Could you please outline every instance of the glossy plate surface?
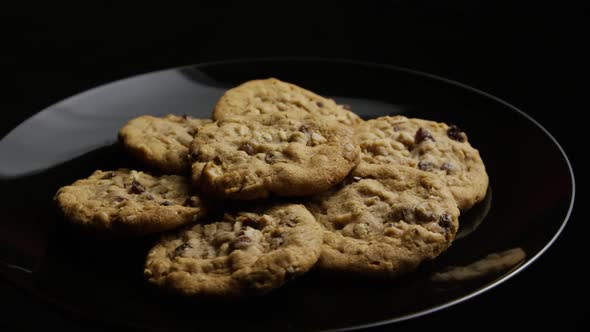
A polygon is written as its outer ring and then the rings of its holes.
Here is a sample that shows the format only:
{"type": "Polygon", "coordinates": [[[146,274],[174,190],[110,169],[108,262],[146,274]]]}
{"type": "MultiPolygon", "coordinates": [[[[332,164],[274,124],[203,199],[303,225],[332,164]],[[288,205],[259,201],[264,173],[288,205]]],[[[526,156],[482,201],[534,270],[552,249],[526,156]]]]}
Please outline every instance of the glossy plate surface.
{"type": "Polygon", "coordinates": [[[0,222],[0,275],[47,301],[84,317],[150,329],[194,330],[196,326],[203,328],[251,330],[347,329],[393,322],[422,315],[458,302],[489,289],[526,267],[550,245],[564,226],[570,213],[574,195],[573,174],[567,158],[555,140],[531,118],[505,102],[469,87],[433,76],[399,68],[351,62],[304,59],[267,59],[203,64],[141,75],[96,88],[67,99],[46,109],[24,122],[0,140],[0,178],[4,216],[0,222]],[[394,113],[456,124],[467,132],[471,144],[480,150],[490,177],[490,190],[484,202],[460,218],[460,235],[451,248],[436,260],[423,264],[416,272],[399,279],[380,282],[332,278],[312,272],[266,296],[232,303],[214,303],[174,297],[154,290],[142,279],[144,256],[156,238],[121,239],[86,233],[71,227],[61,220],[51,199],[58,188],[90,174],[96,169],[111,169],[121,167],[144,168],[122,152],[116,142],[117,130],[130,118],[140,115],[189,114],[196,117],[209,117],[213,106],[224,90],[247,80],[271,76],[300,85],[348,105],[365,119],[394,113]],[[431,276],[451,266],[469,265],[489,254],[519,247],[526,253],[526,260],[503,271],[461,282],[443,283],[432,281],[431,276]]]}

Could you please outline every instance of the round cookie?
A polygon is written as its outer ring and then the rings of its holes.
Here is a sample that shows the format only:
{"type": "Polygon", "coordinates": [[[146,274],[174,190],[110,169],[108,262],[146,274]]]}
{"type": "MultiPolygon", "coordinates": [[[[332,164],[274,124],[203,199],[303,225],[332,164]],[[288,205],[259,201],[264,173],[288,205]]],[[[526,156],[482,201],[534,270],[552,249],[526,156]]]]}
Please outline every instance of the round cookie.
{"type": "Polygon", "coordinates": [[[196,224],[176,233],[163,236],[159,243],[150,251],[147,257],[144,274],[150,282],[182,294],[218,297],[265,293],[281,286],[287,281],[309,270],[319,258],[322,242],[322,234],[320,226],[302,205],[286,204],[254,212],[242,212],[235,214],[226,214],[221,221],[207,224],[196,224]]]}
{"type": "Polygon", "coordinates": [[[189,193],[190,185],[185,177],[175,175],[153,176],[145,173],[127,169],[120,169],[115,171],[96,171],[88,178],[76,181],[71,185],[60,188],[54,198],[68,220],[76,224],[99,230],[105,230],[123,233],[140,234],[152,233],[172,229],[185,224],[193,222],[204,216],[205,210],[201,201],[197,196],[193,196],[189,193]]]}
{"type": "Polygon", "coordinates": [[[366,121],[355,128],[355,137],[361,148],[361,163],[374,164],[403,165],[434,173],[442,177],[451,191],[461,210],[467,210],[485,197],[488,185],[488,176],[483,162],[478,151],[469,144],[466,134],[457,127],[431,121],[419,119],[411,119],[401,116],[387,116],[366,121]]]}
{"type": "Polygon", "coordinates": [[[317,264],[320,269],[374,277],[386,277],[397,276],[415,269],[422,261],[434,258],[450,246],[457,231],[459,211],[451,194],[440,178],[435,175],[402,166],[394,167],[360,164],[339,187],[313,197],[306,205],[317,220],[324,228],[324,238],[321,256],[317,264]]]}
{"type": "Polygon", "coordinates": [[[352,129],[335,122],[313,117],[302,119],[290,119],[271,115],[253,119],[227,119],[203,126],[199,131],[191,145],[192,171],[193,184],[205,192],[221,197],[236,199],[254,199],[268,197],[271,193],[281,196],[300,196],[314,194],[326,190],[343,179],[358,162],[359,147],[354,143],[352,129]]]}
{"type": "Polygon", "coordinates": [[[361,123],[362,119],[352,112],[348,106],[338,105],[334,100],[325,98],[298,86],[272,78],[267,79],[249,81],[229,90],[220,98],[213,111],[213,119],[218,120],[236,117],[254,117],[266,114],[280,114],[289,118],[305,117],[312,115],[320,115],[330,120],[334,120],[348,126],[353,126],[361,123]]]}
{"type": "Polygon", "coordinates": [[[212,121],[207,119],[198,119],[187,116],[168,115],[163,117],[156,117],[148,115],[144,115],[133,119],[120,129],[119,134],[119,139],[123,146],[133,155],[140,160],[151,166],[154,166],[167,173],[180,174],[184,174],[188,172],[190,168],[190,164],[188,158],[188,148],[199,127],[212,121]]]}

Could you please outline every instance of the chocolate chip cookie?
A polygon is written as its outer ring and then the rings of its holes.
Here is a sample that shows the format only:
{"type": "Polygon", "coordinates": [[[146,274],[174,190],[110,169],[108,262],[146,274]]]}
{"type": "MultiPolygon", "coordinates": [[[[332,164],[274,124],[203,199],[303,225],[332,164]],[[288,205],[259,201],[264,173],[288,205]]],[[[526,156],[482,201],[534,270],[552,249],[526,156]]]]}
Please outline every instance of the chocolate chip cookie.
{"type": "Polygon", "coordinates": [[[455,198],[460,209],[466,210],[484,198],[488,185],[488,176],[483,162],[478,151],[470,145],[466,134],[456,126],[419,119],[411,119],[401,116],[388,116],[366,121],[355,128],[355,136],[361,148],[361,163],[387,165],[403,165],[416,168],[423,171],[435,173],[443,178],[455,198]]]}
{"type": "Polygon", "coordinates": [[[221,297],[265,293],[281,286],[288,280],[306,272],[313,266],[319,257],[322,240],[321,228],[310,213],[302,205],[286,204],[251,212],[242,212],[235,214],[226,214],[221,221],[205,224],[198,224],[184,229],[176,233],[163,236],[161,240],[148,254],[144,271],[144,275],[150,282],[182,294],[221,297]]]}
{"type": "Polygon", "coordinates": [[[144,115],[131,120],[123,127],[119,130],[119,139],[123,146],[133,155],[140,160],[167,173],[180,174],[185,174],[189,172],[190,168],[190,164],[188,158],[188,148],[200,126],[211,122],[211,120],[194,118],[187,116],[168,115],[163,117],[156,117],[148,115],[144,115]]]}
{"type": "Polygon", "coordinates": [[[324,238],[321,256],[317,264],[320,269],[367,276],[384,277],[397,276],[415,269],[422,261],[435,258],[451,244],[457,231],[459,211],[451,193],[438,176],[403,166],[391,167],[380,165],[370,165],[361,163],[339,187],[315,196],[306,205],[324,229],[324,238]]]}
{"type": "Polygon", "coordinates": [[[121,233],[142,234],[158,232],[171,229],[197,220],[204,216],[205,208],[198,196],[191,195],[189,191],[190,185],[185,177],[175,175],[153,176],[145,173],[127,169],[120,169],[115,171],[96,171],[88,178],[76,181],[71,185],[60,188],[55,196],[55,200],[67,219],[74,223],[87,227],[99,230],[107,230],[121,233]]]}
{"type": "Polygon", "coordinates": [[[213,111],[213,119],[218,120],[236,117],[256,117],[260,115],[275,113],[289,118],[305,117],[311,114],[322,116],[349,126],[353,126],[363,121],[357,115],[350,111],[348,106],[336,104],[334,100],[325,98],[298,86],[272,78],[267,79],[249,81],[239,86],[229,90],[220,98],[213,111]]]}
{"type": "Polygon", "coordinates": [[[221,197],[236,199],[254,199],[268,197],[271,193],[281,196],[300,196],[314,194],[326,190],[343,179],[358,162],[359,150],[353,139],[353,133],[350,128],[336,122],[314,117],[299,119],[286,118],[272,114],[253,119],[228,119],[205,125],[200,129],[191,145],[192,171],[193,184],[205,192],[221,197]]]}

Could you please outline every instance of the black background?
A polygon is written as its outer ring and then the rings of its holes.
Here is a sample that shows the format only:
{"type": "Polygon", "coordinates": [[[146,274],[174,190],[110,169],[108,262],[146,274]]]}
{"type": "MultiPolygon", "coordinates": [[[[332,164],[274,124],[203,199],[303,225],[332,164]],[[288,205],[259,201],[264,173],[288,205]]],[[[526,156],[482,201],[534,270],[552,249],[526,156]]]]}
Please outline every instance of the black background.
{"type": "MultiPolygon", "coordinates": [[[[585,65],[584,45],[587,41],[584,20],[587,12],[564,2],[540,3],[453,0],[449,1],[371,1],[347,4],[334,2],[323,4],[261,1],[251,4],[241,1],[229,1],[185,7],[131,8],[89,6],[81,8],[23,5],[18,8],[1,10],[2,32],[0,59],[2,66],[2,85],[0,137],[31,115],[47,106],[71,95],[110,81],[145,72],[206,61],[252,57],[285,56],[308,56],[353,59],[404,66],[436,74],[462,82],[491,93],[517,106],[535,118],[557,138],[572,160],[579,187],[584,176],[580,171],[586,136],[581,118],[587,107],[583,101],[585,65]]],[[[587,258],[582,232],[584,217],[578,208],[562,236],[542,258],[521,274],[494,290],[462,304],[427,317],[379,330],[407,330],[444,327],[477,329],[481,328],[542,327],[555,324],[565,327],[575,327],[582,323],[587,289],[580,267],[587,258]]],[[[0,328],[30,330],[55,327],[62,330],[105,329],[39,303],[0,279],[0,328]]]]}

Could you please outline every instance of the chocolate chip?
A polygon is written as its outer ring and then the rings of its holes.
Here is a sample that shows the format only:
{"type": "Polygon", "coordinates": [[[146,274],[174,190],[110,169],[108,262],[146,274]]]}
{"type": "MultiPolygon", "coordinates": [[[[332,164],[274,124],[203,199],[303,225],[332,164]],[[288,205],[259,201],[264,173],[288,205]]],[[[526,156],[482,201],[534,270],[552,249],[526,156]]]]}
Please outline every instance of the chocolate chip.
{"type": "Polygon", "coordinates": [[[345,223],[341,222],[336,222],[338,223],[333,223],[332,226],[333,226],[335,230],[342,230],[346,225],[345,223]]]}
{"type": "Polygon", "coordinates": [[[131,192],[135,194],[140,194],[144,192],[145,191],[145,187],[139,182],[137,180],[133,180],[131,186],[131,192]]]}
{"type": "Polygon", "coordinates": [[[444,229],[448,229],[451,227],[452,221],[451,217],[450,215],[445,213],[446,214],[441,215],[438,222],[440,226],[444,228],[444,229]]]}
{"type": "Polygon", "coordinates": [[[151,194],[147,194],[146,197],[147,200],[153,200],[154,198],[151,194]]]}
{"type": "Polygon", "coordinates": [[[188,120],[192,118],[192,117],[186,114],[183,114],[182,117],[184,120],[188,120]]]}
{"type": "Polygon", "coordinates": [[[440,167],[440,169],[446,171],[448,173],[453,170],[455,169],[454,165],[448,162],[444,162],[440,167]]]}
{"type": "Polygon", "coordinates": [[[191,154],[191,159],[194,160],[198,160],[200,154],[198,150],[194,150],[191,154]]]}
{"type": "Polygon", "coordinates": [[[126,200],[126,198],[119,196],[115,196],[114,201],[117,202],[121,202],[125,200],[126,200]]]}
{"type": "Polygon", "coordinates": [[[242,226],[247,227],[245,226],[251,227],[257,229],[258,227],[258,222],[254,219],[247,217],[246,217],[239,221],[243,222],[242,223],[242,226]]]}
{"type": "Polygon", "coordinates": [[[185,250],[192,247],[189,243],[185,242],[175,248],[174,253],[174,257],[181,255],[185,250]]]}
{"type": "Polygon", "coordinates": [[[324,104],[323,103],[318,101],[317,103],[316,101],[316,105],[321,108],[325,107],[324,106],[324,104]]]}
{"type": "Polygon", "coordinates": [[[248,143],[243,143],[238,149],[239,151],[243,151],[250,155],[250,156],[255,154],[255,153],[254,149],[252,145],[248,143]]]}
{"type": "Polygon", "coordinates": [[[429,131],[421,127],[417,130],[417,131],[415,135],[415,143],[418,144],[426,140],[430,140],[435,141],[435,140],[429,131]]]}
{"type": "Polygon", "coordinates": [[[265,162],[271,164],[275,163],[274,162],[273,157],[274,159],[274,154],[271,152],[270,152],[266,154],[265,158],[265,162]]]}
{"type": "Polygon", "coordinates": [[[304,124],[300,126],[299,131],[305,134],[309,134],[310,130],[309,126],[308,126],[304,124]]]}
{"type": "Polygon", "coordinates": [[[434,164],[431,162],[425,160],[421,160],[417,165],[420,170],[425,171],[432,171],[434,168],[434,164]]]}
{"type": "Polygon", "coordinates": [[[357,182],[363,179],[361,178],[363,177],[356,176],[352,176],[351,178],[353,182],[357,182]]]}
{"type": "Polygon", "coordinates": [[[339,106],[341,106],[341,107],[347,110],[352,110],[351,106],[346,104],[343,104],[339,106]]]}
{"type": "Polygon", "coordinates": [[[466,140],[465,135],[458,126],[454,125],[451,125],[447,131],[447,133],[448,137],[452,139],[460,142],[464,142],[466,140]]]}
{"type": "Polygon", "coordinates": [[[105,174],[101,179],[110,179],[115,177],[116,175],[116,173],[114,172],[109,172],[105,174]]]}
{"type": "Polygon", "coordinates": [[[173,205],[173,203],[169,201],[166,200],[166,201],[161,202],[160,205],[167,206],[173,205]]]}
{"type": "Polygon", "coordinates": [[[397,132],[401,130],[401,127],[397,126],[394,126],[393,128],[394,132],[397,132]]]}

